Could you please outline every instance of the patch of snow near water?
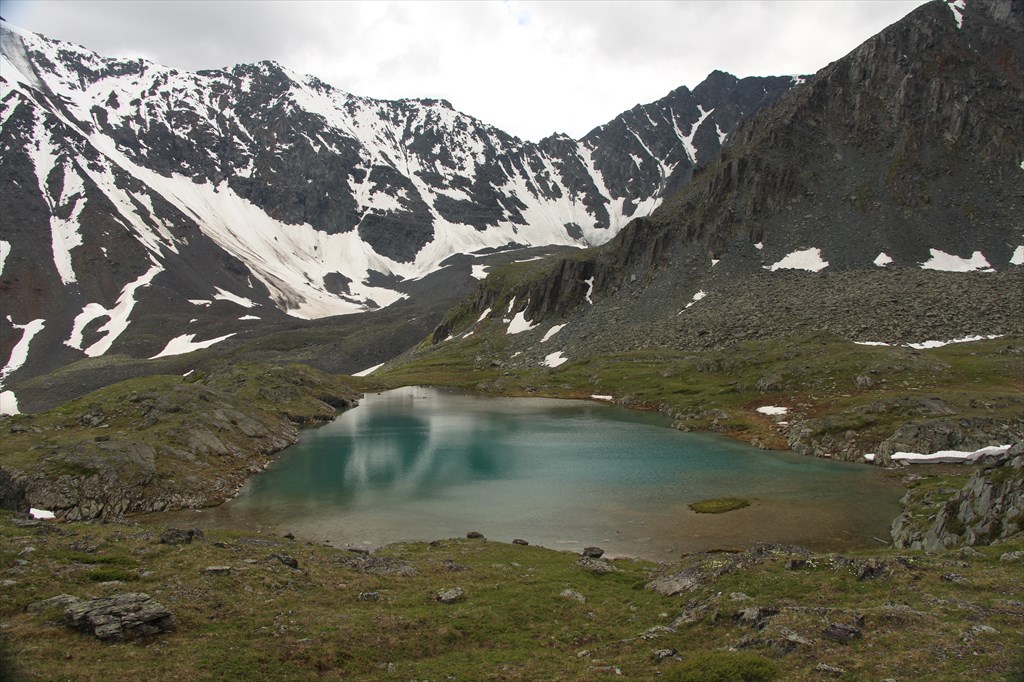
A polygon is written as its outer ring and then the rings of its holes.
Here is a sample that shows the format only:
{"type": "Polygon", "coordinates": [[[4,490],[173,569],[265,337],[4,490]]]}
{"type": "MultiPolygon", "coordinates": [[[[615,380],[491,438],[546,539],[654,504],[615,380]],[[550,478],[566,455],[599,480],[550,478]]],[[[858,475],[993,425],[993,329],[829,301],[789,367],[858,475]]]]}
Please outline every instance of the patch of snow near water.
{"type": "Polygon", "coordinates": [[[532,329],[537,325],[527,320],[525,316],[526,312],[525,309],[516,314],[509,324],[507,330],[507,334],[512,335],[524,332],[532,329]]]}
{"type": "Polygon", "coordinates": [[[234,335],[234,333],[230,333],[226,335],[212,339],[197,342],[193,340],[197,334],[186,334],[178,336],[170,340],[162,351],[149,359],[152,359],[183,354],[207,348],[228,338],[234,335]]]}
{"type": "Polygon", "coordinates": [[[556,325],[547,331],[544,336],[541,340],[541,343],[545,343],[547,341],[553,336],[563,329],[567,324],[562,324],[560,325],[556,325]]]}
{"type": "Polygon", "coordinates": [[[353,374],[352,376],[359,377],[363,377],[367,376],[371,374],[381,367],[382,367],[384,363],[380,363],[359,372],[353,374]]]}
{"type": "Polygon", "coordinates": [[[907,452],[896,452],[890,457],[894,461],[904,461],[908,463],[945,463],[974,462],[986,455],[1000,454],[1009,450],[1011,445],[986,447],[972,452],[951,450],[941,451],[929,454],[923,454],[907,452]]]}
{"type": "Polygon", "coordinates": [[[758,408],[755,410],[759,413],[772,416],[779,415],[779,416],[787,414],[789,408],[777,406],[763,406],[758,408]]]}
{"type": "Polygon", "coordinates": [[[544,360],[544,364],[549,367],[555,368],[563,364],[568,361],[561,351],[557,351],[557,352],[547,355],[544,360]]]}
{"type": "Polygon", "coordinates": [[[929,249],[930,259],[919,266],[923,269],[954,272],[971,272],[975,271],[994,272],[984,255],[979,251],[975,251],[970,258],[964,258],[934,249],[929,249]]]}
{"type": "Polygon", "coordinates": [[[612,401],[614,400],[614,396],[609,395],[592,394],[590,397],[595,400],[612,401]]]}
{"type": "Polygon", "coordinates": [[[876,258],[873,262],[876,266],[880,267],[884,267],[892,263],[893,263],[893,259],[885,253],[881,252],[876,258]]]}
{"type": "Polygon", "coordinates": [[[817,272],[827,267],[830,264],[822,258],[820,248],[809,248],[790,253],[782,259],[770,266],[766,266],[769,270],[774,271],[782,269],[796,269],[817,272]]]}
{"type": "Polygon", "coordinates": [[[54,512],[47,510],[34,508],[30,508],[29,513],[30,517],[36,519],[53,519],[57,517],[54,512]]]}

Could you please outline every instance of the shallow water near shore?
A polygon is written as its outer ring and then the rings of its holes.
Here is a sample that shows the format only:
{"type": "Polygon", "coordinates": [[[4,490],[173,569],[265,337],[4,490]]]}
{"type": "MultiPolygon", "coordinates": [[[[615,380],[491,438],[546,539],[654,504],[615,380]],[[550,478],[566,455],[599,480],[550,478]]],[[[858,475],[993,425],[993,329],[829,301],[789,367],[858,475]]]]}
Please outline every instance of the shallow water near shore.
{"type": "Polygon", "coordinates": [[[277,534],[291,532],[303,539],[364,547],[460,536],[474,530],[500,542],[522,537],[532,544],[577,551],[588,544],[602,546],[610,555],[669,560],[684,552],[745,546],[755,542],[782,542],[835,550],[880,546],[898,509],[902,489],[877,468],[764,451],[717,435],[677,432],[665,417],[587,401],[484,397],[427,388],[404,388],[368,396],[329,425],[307,431],[265,471],[253,477],[236,498],[216,508],[151,515],[150,519],[169,525],[206,528],[239,528],[277,534]],[[723,514],[695,514],[686,504],[714,497],[744,497],[752,506],[723,514]]]}

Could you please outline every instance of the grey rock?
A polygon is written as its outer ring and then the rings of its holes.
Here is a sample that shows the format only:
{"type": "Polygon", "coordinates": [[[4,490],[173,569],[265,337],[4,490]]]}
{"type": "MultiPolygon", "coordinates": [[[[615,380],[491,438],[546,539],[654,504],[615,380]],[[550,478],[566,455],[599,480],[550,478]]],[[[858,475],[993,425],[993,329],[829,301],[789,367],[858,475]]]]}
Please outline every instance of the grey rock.
{"type": "Polygon", "coordinates": [[[732,617],[732,620],[741,625],[751,626],[758,630],[764,629],[770,619],[779,613],[779,609],[774,607],[751,607],[735,612],[732,617]]]}
{"type": "Polygon", "coordinates": [[[1014,551],[1010,552],[1006,552],[1000,556],[1000,562],[1019,562],[1024,561],[1024,551],[1014,551]]]}
{"type": "Polygon", "coordinates": [[[661,649],[652,650],[651,655],[654,660],[659,661],[675,656],[677,653],[676,649],[672,648],[667,648],[661,649]]]}
{"type": "Polygon", "coordinates": [[[821,633],[824,638],[841,643],[846,643],[863,636],[859,628],[847,625],[834,623],[830,623],[821,633]]]}
{"type": "Polygon", "coordinates": [[[380,594],[375,591],[370,591],[368,592],[360,592],[357,597],[357,601],[366,602],[376,602],[380,600],[380,594]]]}
{"type": "Polygon", "coordinates": [[[180,544],[189,544],[196,540],[204,540],[204,534],[202,530],[198,529],[188,529],[188,530],[173,528],[169,528],[161,534],[159,542],[162,544],[169,544],[173,545],[180,544]]]}
{"type": "Polygon", "coordinates": [[[170,611],[144,593],[126,593],[111,597],[71,603],[64,611],[64,620],[68,626],[94,635],[101,640],[118,641],[131,638],[150,636],[174,630],[174,618],[170,611]]]}
{"type": "Polygon", "coordinates": [[[293,569],[298,569],[299,565],[297,560],[289,555],[283,554],[273,554],[269,557],[272,559],[275,559],[286,566],[293,569]]]}
{"type": "Polygon", "coordinates": [[[524,546],[528,546],[529,542],[524,539],[518,538],[512,540],[512,544],[524,546]]]}
{"type": "Polygon", "coordinates": [[[27,612],[37,612],[45,610],[49,608],[58,607],[66,607],[74,603],[82,601],[80,598],[67,594],[60,594],[50,598],[29,604],[27,608],[27,612]]]}
{"type": "Polygon", "coordinates": [[[485,539],[485,537],[482,533],[475,531],[471,531],[466,534],[467,539],[485,539]]]}
{"type": "Polygon", "coordinates": [[[207,575],[218,576],[225,576],[230,575],[232,569],[230,566],[220,565],[206,566],[202,572],[207,575]]]}
{"type": "Polygon", "coordinates": [[[560,597],[576,601],[580,603],[584,603],[587,601],[584,595],[574,590],[567,589],[562,591],[559,595],[560,597]]]}
{"type": "Polygon", "coordinates": [[[363,573],[387,576],[402,576],[407,577],[417,575],[418,571],[410,564],[401,560],[373,555],[358,555],[338,559],[337,563],[344,567],[363,573]]]}
{"type": "Polygon", "coordinates": [[[607,574],[619,571],[609,561],[602,559],[583,556],[572,565],[585,570],[597,574],[607,574]]]}
{"type": "Polygon", "coordinates": [[[604,550],[599,547],[585,547],[582,552],[582,556],[587,557],[596,558],[600,558],[604,555],[604,550]]]}
{"type": "Polygon", "coordinates": [[[459,587],[455,587],[439,590],[435,596],[435,600],[443,604],[452,604],[463,599],[464,595],[464,591],[459,587]]]}

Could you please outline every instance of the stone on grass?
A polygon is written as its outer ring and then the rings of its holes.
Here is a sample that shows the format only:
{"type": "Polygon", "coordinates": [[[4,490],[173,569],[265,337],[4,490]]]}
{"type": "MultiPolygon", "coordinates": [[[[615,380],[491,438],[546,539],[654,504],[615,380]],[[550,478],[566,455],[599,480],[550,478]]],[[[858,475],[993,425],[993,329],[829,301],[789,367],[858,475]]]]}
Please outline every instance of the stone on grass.
{"type": "Polygon", "coordinates": [[[380,597],[379,593],[375,591],[368,592],[360,592],[357,597],[357,601],[366,602],[375,602],[379,601],[380,597]]]}
{"type": "Polygon", "coordinates": [[[283,564],[293,569],[298,569],[298,561],[294,558],[288,555],[284,554],[273,554],[269,557],[272,559],[275,559],[279,561],[283,564]]]}
{"type": "Polygon", "coordinates": [[[194,540],[199,541],[204,540],[204,534],[202,530],[198,529],[188,529],[168,528],[162,534],[159,541],[162,544],[168,544],[172,545],[183,544],[191,544],[194,540]]]}
{"type": "Polygon", "coordinates": [[[52,607],[60,607],[65,608],[70,605],[83,600],[70,594],[60,594],[50,598],[29,604],[27,608],[27,612],[37,612],[45,610],[52,607]]]}
{"type": "Polygon", "coordinates": [[[485,539],[485,536],[481,533],[477,531],[471,531],[466,534],[467,539],[485,539]]]}
{"type": "Polygon", "coordinates": [[[603,548],[595,547],[585,547],[582,552],[582,556],[587,557],[595,558],[599,558],[603,556],[604,552],[603,548]]]}
{"type": "Polygon", "coordinates": [[[602,559],[583,556],[573,564],[577,567],[595,574],[605,574],[619,572],[611,563],[606,560],[602,559]]]}
{"type": "Polygon", "coordinates": [[[847,643],[862,636],[861,631],[855,627],[841,624],[831,623],[821,632],[822,636],[833,641],[843,643],[847,643]]]}
{"type": "Polygon", "coordinates": [[[571,599],[581,603],[586,603],[586,597],[582,594],[574,590],[566,589],[561,592],[559,596],[563,598],[571,599]]]}
{"type": "Polygon", "coordinates": [[[512,540],[512,544],[525,546],[529,545],[529,542],[524,539],[518,538],[512,540]]]}
{"type": "Polygon", "coordinates": [[[126,593],[112,597],[73,602],[64,611],[64,621],[68,626],[93,635],[102,640],[111,641],[119,641],[127,639],[154,635],[174,630],[174,619],[170,611],[144,593],[126,593]]]}
{"type": "Polygon", "coordinates": [[[203,573],[207,575],[222,576],[230,575],[231,571],[231,566],[208,566],[203,569],[203,573]]]}
{"type": "Polygon", "coordinates": [[[436,595],[435,600],[443,604],[451,604],[461,600],[464,594],[463,590],[458,587],[440,590],[436,595]]]}

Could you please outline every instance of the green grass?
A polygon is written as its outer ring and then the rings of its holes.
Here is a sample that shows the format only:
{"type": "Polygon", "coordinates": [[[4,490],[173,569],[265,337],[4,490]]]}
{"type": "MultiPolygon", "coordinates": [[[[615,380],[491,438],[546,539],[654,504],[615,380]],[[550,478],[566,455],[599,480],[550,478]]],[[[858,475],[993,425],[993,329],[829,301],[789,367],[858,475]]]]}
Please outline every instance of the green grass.
{"type": "Polygon", "coordinates": [[[692,555],[672,567],[625,559],[614,560],[618,573],[597,576],[575,566],[578,555],[536,547],[463,539],[387,546],[377,554],[409,563],[418,573],[407,577],[359,573],[340,564],[353,554],[330,547],[241,532],[206,531],[206,540],[175,546],[159,544],[162,528],[118,523],[47,523],[32,527],[15,526],[5,512],[0,515],[0,564],[11,581],[0,595],[0,613],[7,652],[25,679],[106,680],[114,670],[123,678],[211,680],[249,679],[446,680],[591,680],[612,677],[644,681],[667,679],[817,679],[819,663],[846,669],[846,679],[955,680],[1004,679],[1019,662],[1018,644],[1022,635],[1020,566],[999,561],[1000,554],[1024,547],[1021,542],[978,548],[979,555],[901,553],[890,551],[808,555],[800,570],[788,570],[786,552],[692,555]],[[64,592],[88,599],[128,591],[145,592],[172,611],[178,630],[153,638],[112,646],[64,627],[60,608],[30,609],[29,605],[64,592]],[[653,577],[687,567],[709,570],[727,565],[739,566],[685,594],[667,598],[642,587],[653,577]],[[864,637],[847,645],[820,636],[826,622],[859,623],[864,637]],[[733,614],[750,606],[778,609],[761,630],[738,623],[733,614]],[[882,561],[886,569],[874,580],[858,580],[855,562],[882,561]],[[703,619],[671,628],[674,619],[700,603],[710,604],[703,619]],[[438,590],[456,586],[464,589],[464,600],[446,606],[433,599],[438,590]],[[230,576],[209,576],[202,569],[212,565],[231,565],[230,576]],[[298,559],[297,571],[270,557],[283,552],[298,559]],[[965,635],[974,624],[988,625],[998,632],[965,635]],[[559,596],[567,588],[585,595],[585,603],[559,596]],[[359,593],[377,591],[379,601],[358,601],[359,593]],[[959,584],[941,578],[952,571],[965,577],[959,584]],[[653,653],[667,648],[678,652],[662,660],[653,653]],[[111,586],[106,578],[131,581],[111,586]]]}
{"type": "Polygon", "coordinates": [[[739,498],[715,498],[696,502],[688,505],[691,510],[697,513],[719,514],[747,507],[751,504],[748,500],[739,498]]]}

